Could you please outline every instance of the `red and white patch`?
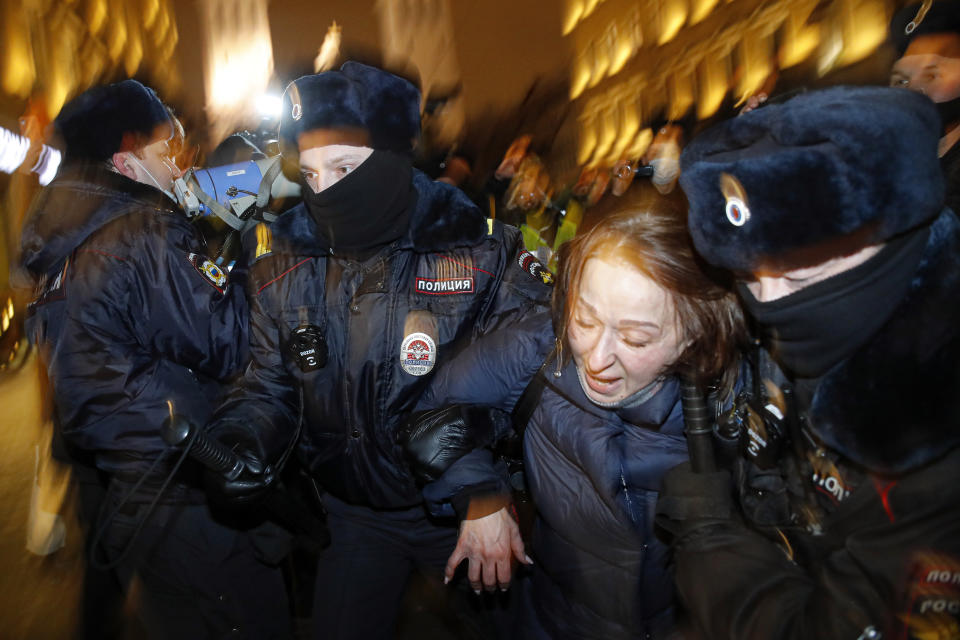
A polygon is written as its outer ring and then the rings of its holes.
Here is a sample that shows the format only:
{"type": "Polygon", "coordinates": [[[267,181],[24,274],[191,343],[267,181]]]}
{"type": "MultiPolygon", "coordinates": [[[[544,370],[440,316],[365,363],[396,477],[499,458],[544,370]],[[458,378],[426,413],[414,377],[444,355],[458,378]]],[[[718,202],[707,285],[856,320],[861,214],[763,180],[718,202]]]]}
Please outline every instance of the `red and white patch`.
{"type": "Polygon", "coordinates": [[[226,272],[212,261],[204,256],[193,253],[188,253],[187,257],[189,261],[203,278],[215,288],[222,293],[227,283],[228,278],[226,272]]]}
{"type": "Polygon", "coordinates": [[[400,357],[401,366],[406,373],[416,376],[421,376],[430,372],[435,367],[437,352],[436,345],[433,339],[425,333],[418,332],[407,335],[402,342],[400,357]]]}
{"type": "Polygon", "coordinates": [[[417,277],[415,281],[415,290],[419,293],[431,295],[446,295],[470,293],[474,293],[474,277],[428,279],[427,278],[417,277]]]}

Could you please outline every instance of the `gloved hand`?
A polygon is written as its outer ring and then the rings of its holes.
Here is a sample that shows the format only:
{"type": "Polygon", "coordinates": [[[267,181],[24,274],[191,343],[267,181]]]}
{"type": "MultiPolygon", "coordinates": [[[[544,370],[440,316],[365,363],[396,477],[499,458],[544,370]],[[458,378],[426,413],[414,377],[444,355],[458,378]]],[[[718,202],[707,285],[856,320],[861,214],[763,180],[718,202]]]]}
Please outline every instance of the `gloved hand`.
{"type": "Polygon", "coordinates": [[[223,473],[207,469],[205,473],[206,482],[211,491],[233,505],[249,505],[258,503],[271,487],[276,477],[273,467],[265,462],[260,444],[248,430],[238,428],[234,430],[218,433],[216,437],[222,444],[231,449],[242,463],[229,472],[223,473]]]}
{"type": "Polygon", "coordinates": [[[472,406],[455,405],[447,407],[417,412],[410,415],[399,432],[398,441],[404,451],[416,480],[420,485],[435,481],[458,459],[472,450],[491,444],[494,436],[493,423],[487,410],[472,406]]]}
{"type": "Polygon", "coordinates": [[[701,526],[732,518],[734,511],[730,473],[724,470],[707,473],[694,473],[689,462],[684,462],[669,470],[664,476],[661,491],[656,508],[656,524],[673,535],[678,536],[701,526]]]}

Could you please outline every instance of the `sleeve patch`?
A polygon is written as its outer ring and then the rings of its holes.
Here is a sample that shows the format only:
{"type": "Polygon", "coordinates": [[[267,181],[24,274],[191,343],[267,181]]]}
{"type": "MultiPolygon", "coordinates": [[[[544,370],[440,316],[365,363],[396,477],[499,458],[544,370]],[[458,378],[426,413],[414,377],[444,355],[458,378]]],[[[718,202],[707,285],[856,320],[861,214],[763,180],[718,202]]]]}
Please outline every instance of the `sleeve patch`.
{"type": "Polygon", "coordinates": [[[194,253],[187,253],[188,260],[205,280],[221,293],[222,293],[228,281],[228,276],[224,270],[207,257],[194,253]]]}
{"type": "Polygon", "coordinates": [[[530,251],[522,250],[518,257],[518,263],[520,268],[538,280],[548,285],[552,285],[554,281],[553,274],[545,267],[538,260],[530,251]]]}

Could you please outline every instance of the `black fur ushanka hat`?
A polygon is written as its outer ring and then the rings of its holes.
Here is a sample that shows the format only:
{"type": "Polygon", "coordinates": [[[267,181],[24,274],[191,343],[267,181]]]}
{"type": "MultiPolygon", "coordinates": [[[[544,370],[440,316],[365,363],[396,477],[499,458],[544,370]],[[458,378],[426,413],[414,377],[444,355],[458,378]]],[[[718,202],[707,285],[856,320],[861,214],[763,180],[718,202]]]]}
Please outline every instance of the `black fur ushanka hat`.
{"type": "Polygon", "coordinates": [[[914,4],[900,9],[894,16],[890,24],[889,37],[899,56],[902,56],[913,38],[919,36],[940,33],[954,33],[960,35],[960,0],[941,0],[932,3],[926,12],[921,11],[922,4],[914,4]]]}
{"type": "Polygon", "coordinates": [[[724,122],[696,137],[682,152],[680,182],[689,202],[688,226],[698,251],[712,264],[746,273],[765,259],[775,259],[856,232],[863,246],[880,242],[934,218],[944,203],[944,188],[937,151],[941,127],[936,109],[928,98],[910,90],[881,87],[837,87],[802,94],[784,103],[766,106],[724,122]]]}
{"type": "Polygon", "coordinates": [[[167,108],[152,89],[133,79],[129,79],[117,83],[92,87],[75,97],[63,107],[53,123],[65,146],[65,161],[85,160],[100,161],[108,158],[129,144],[129,135],[134,134],[149,138],[159,125],[171,122],[167,108]]]}
{"type": "Polygon", "coordinates": [[[298,137],[301,133],[315,129],[359,128],[368,131],[372,148],[407,153],[411,152],[420,132],[420,94],[417,88],[409,82],[388,72],[356,62],[345,62],[340,69],[302,77],[289,84],[284,94],[279,133],[282,142],[296,150],[298,137]]]}

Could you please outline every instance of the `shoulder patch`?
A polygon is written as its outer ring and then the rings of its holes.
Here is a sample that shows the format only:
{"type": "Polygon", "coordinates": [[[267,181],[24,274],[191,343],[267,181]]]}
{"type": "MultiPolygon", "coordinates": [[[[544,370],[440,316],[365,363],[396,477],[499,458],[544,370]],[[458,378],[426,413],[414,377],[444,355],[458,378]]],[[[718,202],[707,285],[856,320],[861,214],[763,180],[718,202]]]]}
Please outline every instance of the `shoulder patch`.
{"type": "Polygon", "coordinates": [[[228,280],[227,273],[220,267],[207,257],[194,253],[188,253],[187,258],[201,276],[210,284],[222,294],[228,280]]]}
{"type": "Polygon", "coordinates": [[[548,285],[552,285],[554,281],[553,274],[545,267],[539,261],[533,254],[523,249],[519,254],[518,259],[518,263],[521,269],[525,271],[533,277],[548,285]]]}
{"type": "Polygon", "coordinates": [[[256,227],[256,235],[257,243],[254,255],[255,260],[272,252],[272,232],[267,224],[261,222],[256,227]]]}

